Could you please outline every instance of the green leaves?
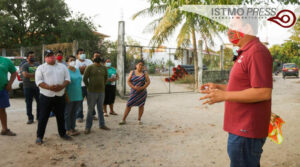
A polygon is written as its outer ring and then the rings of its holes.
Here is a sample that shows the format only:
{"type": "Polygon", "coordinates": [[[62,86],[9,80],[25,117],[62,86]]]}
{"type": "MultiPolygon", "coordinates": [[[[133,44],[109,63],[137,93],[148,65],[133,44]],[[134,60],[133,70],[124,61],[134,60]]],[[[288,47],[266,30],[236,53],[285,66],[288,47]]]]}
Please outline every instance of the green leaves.
{"type": "Polygon", "coordinates": [[[29,46],[61,42],[71,42],[75,39],[79,40],[84,39],[89,39],[93,40],[98,38],[93,32],[95,27],[90,18],[86,18],[83,14],[72,17],[68,7],[64,0],[0,0],[0,33],[1,31],[0,40],[0,47],[11,48],[23,46],[29,46]]]}

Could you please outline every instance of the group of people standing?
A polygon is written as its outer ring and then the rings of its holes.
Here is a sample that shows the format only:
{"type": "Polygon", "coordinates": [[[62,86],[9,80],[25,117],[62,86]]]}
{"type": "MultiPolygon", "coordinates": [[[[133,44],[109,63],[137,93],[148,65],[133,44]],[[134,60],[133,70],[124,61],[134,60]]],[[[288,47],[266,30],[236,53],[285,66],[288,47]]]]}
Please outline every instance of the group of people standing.
{"type": "MultiPolygon", "coordinates": [[[[63,52],[59,51],[56,53],[50,50],[45,51],[45,63],[40,65],[35,59],[35,54],[31,51],[26,54],[27,62],[20,67],[23,76],[24,92],[28,119],[27,124],[34,124],[34,116],[32,113],[32,107],[33,99],[36,99],[37,109],[36,119],[38,123],[36,144],[42,144],[48,120],[52,113],[56,118],[59,134],[62,139],[67,140],[72,140],[71,136],[79,135],[80,133],[76,128],[76,121],[82,124],[84,116],[83,107],[84,98],[87,98],[87,111],[84,134],[90,134],[93,123],[93,120],[99,120],[99,128],[103,130],[111,130],[105,124],[104,117],[108,117],[108,113],[111,115],[118,115],[114,110],[114,105],[116,93],[116,82],[119,77],[115,68],[111,66],[111,59],[104,60],[103,56],[98,52],[93,53],[92,61],[87,59],[83,49],[77,49],[76,57],[72,55],[67,57],[65,62],[63,59],[63,52]],[[98,117],[96,119],[96,110],[98,117]],[[107,106],[109,106],[109,113],[107,107],[107,106]]],[[[126,123],[126,118],[132,106],[139,106],[139,114],[138,119],[140,125],[147,94],[146,89],[150,83],[149,75],[144,70],[144,61],[139,61],[136,66],[135,70],[131,72],[128,81],[129,86],[132,88],[123,119],[119,124],[122,125],[126,123]]],[[[1,101],[0,108],[0,112],[2,127],[1,135],[15,136],[16,134],[7,128],[6,115],[5,108],[10,107],[8,93],[11,88],[11,85],[16,76],[16,69],[10,60],[0,57],[1,76],[6,83],[0,83],[0,95],[1,101]],[[10,81],[7,81],[7,75],[9,71],[11,75],[10,81]],[[6,70],[2,70],[3,62],[5,62],[6,70]]]]}

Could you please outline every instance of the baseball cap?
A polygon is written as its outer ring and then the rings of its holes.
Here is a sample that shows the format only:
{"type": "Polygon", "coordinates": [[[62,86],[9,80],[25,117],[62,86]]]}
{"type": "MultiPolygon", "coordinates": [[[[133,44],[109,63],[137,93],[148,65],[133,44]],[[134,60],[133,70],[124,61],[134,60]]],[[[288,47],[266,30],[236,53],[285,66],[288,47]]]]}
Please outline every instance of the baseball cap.
{"type": "Polygon", "coordinates": [[[46,50],[44,53],[45,56],[50,56],[54,55],[54,52],[51,50],[46,50]]]}

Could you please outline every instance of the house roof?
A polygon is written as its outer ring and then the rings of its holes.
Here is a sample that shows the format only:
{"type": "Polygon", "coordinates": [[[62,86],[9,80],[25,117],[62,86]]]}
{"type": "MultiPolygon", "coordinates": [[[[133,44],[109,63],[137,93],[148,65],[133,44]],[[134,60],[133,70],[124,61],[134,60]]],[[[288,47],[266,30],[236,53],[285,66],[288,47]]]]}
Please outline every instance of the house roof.
{"type": "Polygon", "coordinates": [[[98,32],[94,31],[93,33],[98,36],[102,38],[107,38],[111,36],[98,32]]]}

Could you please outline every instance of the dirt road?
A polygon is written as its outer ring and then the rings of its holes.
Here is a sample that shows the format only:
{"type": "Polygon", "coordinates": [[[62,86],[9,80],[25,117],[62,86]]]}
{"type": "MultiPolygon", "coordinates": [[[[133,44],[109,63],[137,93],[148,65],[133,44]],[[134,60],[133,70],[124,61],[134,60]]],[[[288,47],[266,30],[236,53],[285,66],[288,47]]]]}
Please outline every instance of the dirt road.
{"type": "MultiPolygon", "coordinates": [[[[224,110],[224,104],[222,103],[211,106],[202,106],[199,100],[201,94],[191,93],[183,94],[169,94],[150,96],[147,100],[143,119],[144,125],[137,125],[137,108],[133,109],[128,118],[128,125],[122,126],[118,125],[126,103],[127,102],[118,98],[116,102],[116,111],[121,115],[106,117],[106,123],[112,130],[108,132],[100,130],[96,127],[98,122],[94,122],[92,133],[88,135],[82,134],[76,137],[71,142],[63,141],[58,137],[55,118],[51,118],[48,124],[45,136],[45,144],[41,146],[34,145],[36,133],[37,124],[30,125],[26,125],[25,102],[23,98],[10,99],[12,105],[8,110],[9,127],[18,134],[16,137],[8,137],[0,136],[0,167],[7,167],[77,166],[98,167],[121,166],[154,167],[158,166],[177,167],[220,167],[229,166],[229,161],[226,150],[228,134],[222,130],[224,110]]],[[[300,128],[299,124],[300,112],[300,79],[288,79],[284,80],[277,76],[274,83],[273,100],[272,108],[274,113],[280,114],[286,123],[283,127],[284,142],[280,145],[275,144],[268,139],[264,147],[261,163],[263,167],[300,167],[300,128]]],[[[77,128],[81,131],[84,131],[84,124],[80,123],[77,128]]]]}

